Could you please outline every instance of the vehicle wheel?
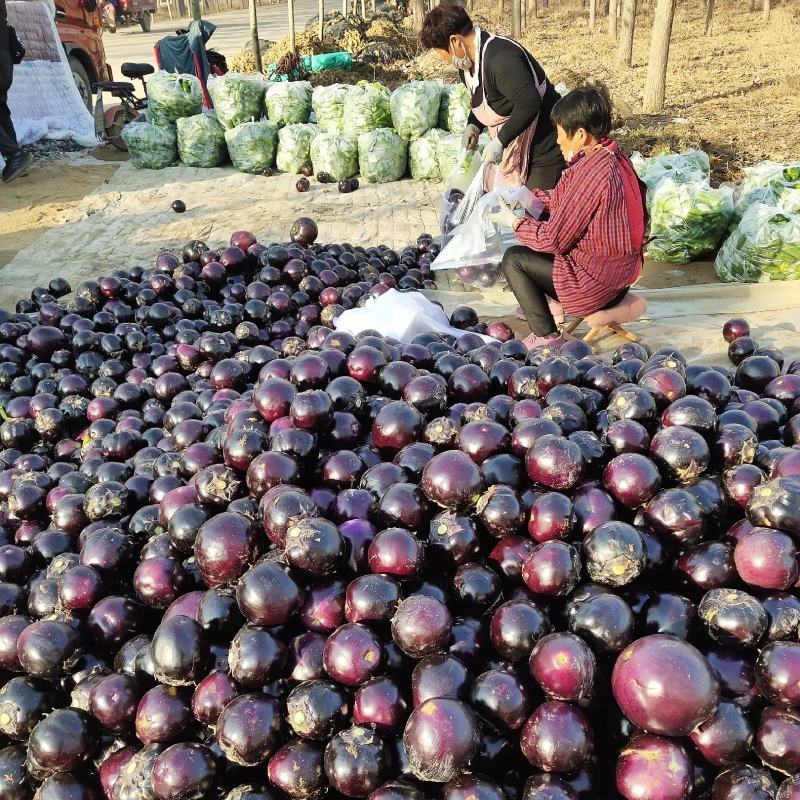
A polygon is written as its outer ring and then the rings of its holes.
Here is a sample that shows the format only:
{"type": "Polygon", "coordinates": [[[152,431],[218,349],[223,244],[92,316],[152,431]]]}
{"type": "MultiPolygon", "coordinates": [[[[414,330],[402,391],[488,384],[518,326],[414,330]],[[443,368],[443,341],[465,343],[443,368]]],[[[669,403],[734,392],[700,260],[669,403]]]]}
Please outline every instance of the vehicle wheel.
{"type": "Polygon", "coordinates": [[[127,152],[128,148],[121,136],[123,128],[139,116],[136,112],[120,109],[115,116],[113,121],[105,131],[107,142],[120,151],[127,152]]]}
{"type": "Polygon", "coordinates": [[[91,80],[85,68],[78,58],[74,56],[69,56],[68,61],[76,86],[87,109],[92,110],[93,93],[91,80]]]}
{"type": "Polygon", "coordinates": [[[143,32],[150,32],[152,20],[150,11],[144,10],[140,19],[140,25],[143,32]]]}

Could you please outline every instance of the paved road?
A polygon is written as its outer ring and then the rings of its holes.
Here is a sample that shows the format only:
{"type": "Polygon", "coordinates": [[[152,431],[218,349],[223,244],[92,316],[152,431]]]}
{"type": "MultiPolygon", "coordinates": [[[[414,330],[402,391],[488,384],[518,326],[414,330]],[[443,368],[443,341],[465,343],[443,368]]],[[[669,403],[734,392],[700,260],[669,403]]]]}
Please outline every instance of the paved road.
{"type": "MultiPolygon", "coordinates": [[[[119,70],[122,63],[126,61],[154,63],[153,45],[161,38],[172,33],[178,27],[187,25],[189,21],[170,20],[163,8],[156,16],[150,33],[145,33],[138,27],[119,28],[115,34],[105,31],[103,39],[107,60],[113,70],[116,79],[124,80],[119,70]]],[[[217,14],[211,13],[203,16],[217,25],[217,29],[208,45],[229,58],[239,52],[249,37],[249,11],[245,9],[217,14]]],[[[277,41],[288,33],[287,7],[285,3],[258,8],[259,38],[277,41]]],[[[318,0],[295,0],[295,25],[298,30],[303,28],[308,20],[318,14],[318,0]]],[[[340,9],[342,3],[338,0],[325,0],[326,11],[340,9]]]]}

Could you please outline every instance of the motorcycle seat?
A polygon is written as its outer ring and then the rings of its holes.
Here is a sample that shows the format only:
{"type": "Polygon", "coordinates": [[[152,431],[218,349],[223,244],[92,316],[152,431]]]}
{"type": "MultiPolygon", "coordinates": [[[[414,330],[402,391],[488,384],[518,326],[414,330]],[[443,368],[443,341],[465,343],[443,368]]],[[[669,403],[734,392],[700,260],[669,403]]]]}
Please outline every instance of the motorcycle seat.
{"type": "Polygon", "coordinates": [[[96,84],[97,89],[104,92],[108,92],[112,94],[116,94],[120,92],[125,93],[133,93],[135,90],[134,84],[128,82],[110,81],[101,81],[96,84]]]}
{"type": "Polygon", "coordinates": [[[141,78],[155,72],[155,68],[150,64],[126,62],[121,65],[121,72],[123,76],[133,79],[136,78],[141,78]]]}

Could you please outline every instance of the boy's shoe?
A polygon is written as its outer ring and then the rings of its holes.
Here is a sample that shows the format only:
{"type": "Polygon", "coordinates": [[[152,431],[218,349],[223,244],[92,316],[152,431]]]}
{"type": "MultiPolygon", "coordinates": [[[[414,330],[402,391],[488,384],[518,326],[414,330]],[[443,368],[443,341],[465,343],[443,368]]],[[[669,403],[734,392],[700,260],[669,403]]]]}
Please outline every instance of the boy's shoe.
{"type": "Polygon", "coordinates": [[[10,156],[2,173],[2,181],[7,183],[25,173],[30,166],[33,160],[32,154],[19,150],[11,156],[10,156]]]}
{"type": "Polygon", "coordinates": [[[549,337],[541,336],[537,336],[532,333],[529,336],[522,340],[524,345],[530,350],[540,347],[547,347],[556,350],[565,344],[565,339],[561,333],[549,337]]]}

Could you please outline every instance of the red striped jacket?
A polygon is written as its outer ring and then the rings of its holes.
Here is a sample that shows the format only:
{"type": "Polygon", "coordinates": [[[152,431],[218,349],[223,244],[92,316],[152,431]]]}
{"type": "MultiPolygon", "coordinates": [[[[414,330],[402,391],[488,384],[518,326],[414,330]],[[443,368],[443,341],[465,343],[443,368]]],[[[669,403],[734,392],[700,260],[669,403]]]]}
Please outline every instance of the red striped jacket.
{"type": "Polygon", "coordinates": [[[516,230],[517,240],[535,251],[554,254],[554,285],[560,303],[568,314],[584,316],[603,308],[624,288],[631,285],[637,278],[643,262],[644,231],[646,227],[645,187],[637,180],[641,202],[641,219],[632,218],[631,213],[638,215],[639,209],[634,198],[631,210],[626,199],[624,170],[633,168],[616,143],[607,141],[587,154],[581,153],[569,164],[554,190],[535,190],[534,194],[544,203],[550,217],[543,222],[527,216],[516,230]]]}

